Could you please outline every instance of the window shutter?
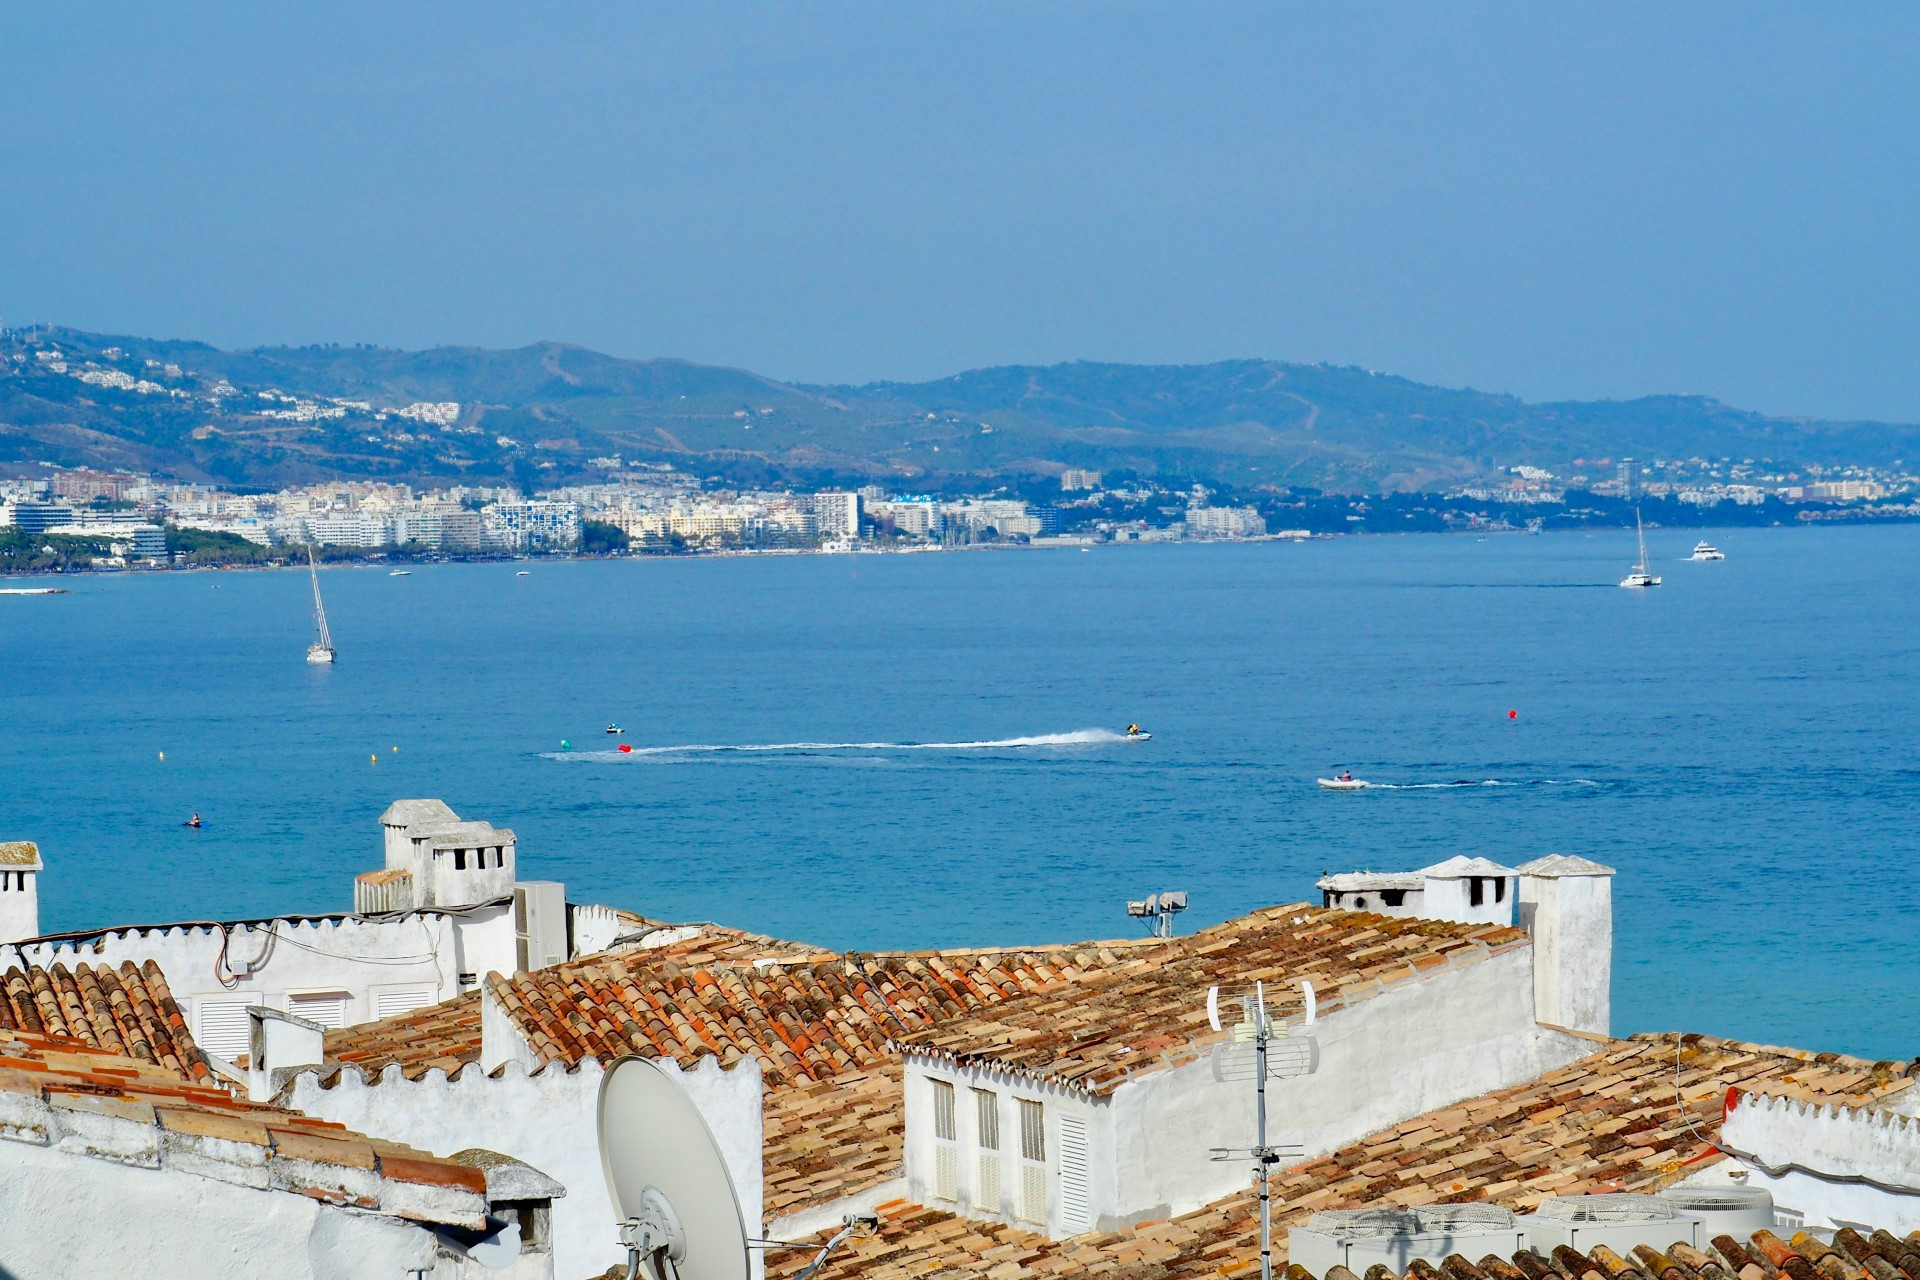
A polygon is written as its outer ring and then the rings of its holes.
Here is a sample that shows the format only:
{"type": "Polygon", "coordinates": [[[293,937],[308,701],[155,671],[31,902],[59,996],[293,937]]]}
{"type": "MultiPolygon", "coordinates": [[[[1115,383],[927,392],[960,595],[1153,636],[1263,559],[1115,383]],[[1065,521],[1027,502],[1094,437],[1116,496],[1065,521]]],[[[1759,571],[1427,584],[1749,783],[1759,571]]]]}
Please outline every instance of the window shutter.
{"type": "Polygon", "coordinates": [[[1059,1123],[1059,1157],[1060,1201],[1062,1227],[1069,1235],[1091,1230],[1090,1187],[1087,1130],[1084,1120],[1077,1117],[1062,1116],[1059,1123]]]}
{"type": "Polygon", "coordinates": [[[936,1147],[933,1194],[936,1199],[952,1201],[957,1199],[957,1150],[953,1145],[942,1144],[936,1147]]]}
{"type": "Polygon", "coordinates": [[[250,1053],[250,1032],[246,1001],[200,1002],[196,1010],[197,1027],[194,1038],[206,1052],[230,1062],[250,1053]]]}
{"type": "Polygon", "coordinates": [[[951,1142],[956,1140],[955,1105],[955,1090],[953,1084],[942,1081],[932,1081],[932,1091],[935,1137],[940,1140],[951,1142]]]}
{"type": "Polygon", "coordinates": [[[419,987],[390,990],[375,993],[375,1020],[382,1020],[401,1015],[434,1004],[432,988],[419,987]]]}
{"type": "Polygon", "coordinates": [[[997,1214],[1001,1210],[1000,1157],[996,1151],[981,1151],[979,1155],[976,1181],[974,1189],[974,1205],[981,1210],[997,1214]]]}
{"type": "Polygon", "coordinates": [[[1027,1222],[1044,1226],[1046,1219],[1046,1171],[1044,1166],[1029,1163],[1022,1166],[1019,1217],[1027,1222]]]}
{"type": "Polygon", "coordinates": [[[343,992],[294,994],[289,996],[288,1012],[328,1028],[336,1029],[346,1026],[349,996],[343,992]]]}

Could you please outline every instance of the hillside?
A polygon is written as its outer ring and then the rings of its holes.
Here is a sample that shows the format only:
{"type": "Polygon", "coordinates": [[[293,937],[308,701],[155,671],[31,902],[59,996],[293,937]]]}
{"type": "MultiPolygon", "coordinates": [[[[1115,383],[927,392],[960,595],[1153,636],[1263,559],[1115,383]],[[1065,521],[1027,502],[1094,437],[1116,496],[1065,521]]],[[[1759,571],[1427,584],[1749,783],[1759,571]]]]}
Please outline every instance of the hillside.
{"type": "Polygon", "coordinates": [[[1620,456],[1772,459],[1780,463],[1888,465],[1920,456],[1920,426],[1773,418],[1696,397],[1535,404],[1498,394],[1433,387],[1357,369],[1242,359],[1192,367],[1086,363],[974,370],[934,382],[810,387],[673,359],[626,360],[555,342],[508,350],[447,347],[415,352],[340,346],[223,351],[201,343],[106,336],[55,328],[12,334],[0,345],[0,462],[127,467],[250,487],[349,477],[549,485],[607,475],[610,463],[661,463],[743,484],[876,482],[896,487],[953,488],[1080,467],[1243,485],[1269,484],[1380,492],[1431,489],[1523,463],[1563,470],[1620,456]]]}

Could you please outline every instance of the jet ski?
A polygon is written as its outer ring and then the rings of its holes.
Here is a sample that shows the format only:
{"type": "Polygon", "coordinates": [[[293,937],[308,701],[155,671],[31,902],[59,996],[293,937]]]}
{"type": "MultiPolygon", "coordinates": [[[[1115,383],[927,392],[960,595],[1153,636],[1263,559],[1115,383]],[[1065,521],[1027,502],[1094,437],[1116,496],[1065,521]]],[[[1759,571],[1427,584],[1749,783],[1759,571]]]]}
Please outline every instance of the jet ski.
{"type": "Polygon", "coordinates": [[[1146,741],[1151,740],[1152,734],[1143,730],[1136,724],[1130,724],[1126,730],[1125,737],[1130,741],[1146,741]]]}

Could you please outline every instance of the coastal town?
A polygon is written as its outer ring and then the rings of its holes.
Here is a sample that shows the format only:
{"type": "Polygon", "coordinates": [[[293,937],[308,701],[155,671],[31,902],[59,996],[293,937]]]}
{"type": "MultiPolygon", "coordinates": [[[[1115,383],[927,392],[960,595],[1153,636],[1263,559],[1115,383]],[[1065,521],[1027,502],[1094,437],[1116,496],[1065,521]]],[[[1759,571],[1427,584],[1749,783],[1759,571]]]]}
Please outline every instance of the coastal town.
{"type": "MultiPolygon", "coordinates": [[[[847,491],[733,490],[657,464],[634,470],[604,458],[618,478],[526,494],[506,487],[421,488],[402,483],[340,480],[256,495],[130,473],[40,467],[34,475],[0,479],[0,536],[16,535],[13,569],[120,569],[258,562],[309,546],[337,559],[516,557],[534,555],[832,551],[908,551],[1262,539],[1295,540],[1342,533],[1519,530],[1615,523],[1636,508],[1666,513],[1667,522],[1691,525],[1920,519],[1920,477],[1854,468],[1811,476],[1760,473],[1750,465],[1619,461],[1604,478],[1561,476],[1523,465],[1499,486],[1468,486],[1437,495],[1355,495],[1236,493],[1070,469],[1039,490],[946,496],[898,492],[870,485],[847,491]]],[[[409,407],[418,412],[457,418],[458,405],[409,407]]]]}
{"type": "MultiPolygon", "coordinates": [[[[367,818],[371,868],[351,881],[352,909],[234,920],[142,921],[47,935],[38,928],[39,882],[63,874],[29,838],[0,843],[0,1189],[39,1229],[8,1234],[8,1265],[24,1274],[94,1274],[135,1248],[150,1273],[214,1278],[258,1275],[258,1258],[312,1253],[312,1276],[630,1277],[645,1274],[860,1277],[1099,1275],[1145,1280],[1285,1274],[1298,1280],[1585,1280],[1901,1280],[1920,1262],[1920,1065],[1674,1033],[1612,1035],[1613,869],[1576,855],[1458,856],[1402,873],[1348,872],[1271,888],[1276,904],[1195,932],[926,951],[848,953],[708,922],[659,921],[639,903],[576,903],[562,884],[520,878],[528,859],[513,831],[416,797],[367,818]],[[621,1227],[601,1152],[604,1081],[636,1058],[676,1081],[709,1129],[746,1232],[769,1247],[676,1273],[621,1227]],[[110,1239],[89,1224],[106,1202],[118,1224],[110,1239]],[[1271,1079],[1244,1071],[1256,1038],[1271,1079]]],[[[1127,912],[1174,919],[1172,897],[1127,912]]]]}

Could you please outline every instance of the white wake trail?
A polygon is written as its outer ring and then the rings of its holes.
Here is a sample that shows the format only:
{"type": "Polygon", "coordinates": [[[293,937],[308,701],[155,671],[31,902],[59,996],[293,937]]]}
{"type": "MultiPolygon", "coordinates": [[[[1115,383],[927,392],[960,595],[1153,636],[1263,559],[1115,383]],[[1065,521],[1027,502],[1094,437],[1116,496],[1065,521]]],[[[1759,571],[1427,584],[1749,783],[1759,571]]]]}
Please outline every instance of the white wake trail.
{"type": "Polygon", "coordinates": [[[807,753],[858,751],[942,751],[957,752],[1059,747],[1095,747],[1130,741],[1125,734],[1098,728],[1066,732],[1030,735],[988,740],[949,742],[818,742],[810,741],[757,744],[694,744],[635,746],[629,750],[563,751],[540,753],[543,759],[597,763],[614,763],[646,758],[734,754],[807,753]]]}

